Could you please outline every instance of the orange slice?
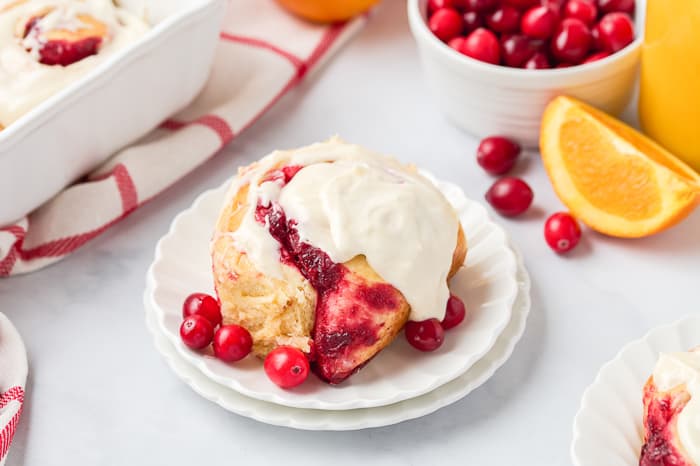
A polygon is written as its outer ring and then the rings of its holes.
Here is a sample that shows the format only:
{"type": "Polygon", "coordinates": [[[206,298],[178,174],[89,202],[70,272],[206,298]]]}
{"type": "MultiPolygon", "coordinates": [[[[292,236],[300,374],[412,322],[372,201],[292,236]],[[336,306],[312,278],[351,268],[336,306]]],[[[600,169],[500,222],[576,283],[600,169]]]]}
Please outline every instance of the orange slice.
{"type": "Polygon", "coordinates": [[[572,98],[558,96],[546,108],[541,127],[540,146],[544,165],[557,195],[573,214],[593,229],[612,236],[623,237],[644,237],[661,231],[684,219],[700,202],[700,175],[660,146],[630,127],[598,110],[572,98]]]}

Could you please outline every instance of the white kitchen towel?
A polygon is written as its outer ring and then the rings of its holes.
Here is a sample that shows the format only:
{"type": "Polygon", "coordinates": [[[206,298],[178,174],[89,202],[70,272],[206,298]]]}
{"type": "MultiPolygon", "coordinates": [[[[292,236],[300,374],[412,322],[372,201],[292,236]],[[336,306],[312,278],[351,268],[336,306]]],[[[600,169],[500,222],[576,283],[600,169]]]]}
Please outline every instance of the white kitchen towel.
{"type": "Polygon", "coordinates": [[[24,392],[28,369],[26,351],[23,342],[16,329],[5,315],[0,312],[0,466],[4,464],[20,418],[24,401],[24,392]]]}
{"type": "Polygon", "coordinates": [[[365,15],[348,22],[330,25],[310,24],[292,16],[283,10],[272,0],[231,1],[224,23],[211,76],[205,88],[195,102],[135,144],[120,151],[83,180],[67,188],[27,217],[0,229],[0,276],[31,272],[61,259],[117,223],[208,159],[253,123],[276,102],[338,50],[368,20],[365,15]]]}

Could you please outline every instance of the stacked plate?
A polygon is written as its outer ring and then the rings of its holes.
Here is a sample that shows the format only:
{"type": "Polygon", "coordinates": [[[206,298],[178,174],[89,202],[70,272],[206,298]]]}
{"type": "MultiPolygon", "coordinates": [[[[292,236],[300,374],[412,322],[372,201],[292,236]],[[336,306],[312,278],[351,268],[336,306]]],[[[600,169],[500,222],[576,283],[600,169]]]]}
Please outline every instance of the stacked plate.
{"type": "Polygon", "coordinates": [[[329,386],[312,376],[301,386],[293,390],[281,390],[268,380],[258,359],[251,357],[234,364],[227,364],[206,353],[191,351],[180,340],[181,307],[186,295],[196,291],[213,293],[209,244],[212,229],[225,196],[228,184],[202,194],[191,207],[176,217],[169,231],[158,243],[154,262],[149,269],[144,299],[148,326],[154,336],[157,348],[177,375],[202,396],[235,413],[271,424],[311,430],[348,430],[389,425],[428,414],[460,399],[485,382],[507,360],[523,332],[530,307],[529,278],[519,255],[510,244],[504,231],[490,220],[485,209],[478,203],[468,200],[456,185],[435,180],[429,173],[422,173],[437,185],[458,212],[469,246],[466,264],[450,283],[451,290],[465,301],[468,314],[467,321],[447,332],[446,341],[440,349],[431,353],[421,353],[410,347],[401,336],[361,371],[339,386],[329,386]]]}

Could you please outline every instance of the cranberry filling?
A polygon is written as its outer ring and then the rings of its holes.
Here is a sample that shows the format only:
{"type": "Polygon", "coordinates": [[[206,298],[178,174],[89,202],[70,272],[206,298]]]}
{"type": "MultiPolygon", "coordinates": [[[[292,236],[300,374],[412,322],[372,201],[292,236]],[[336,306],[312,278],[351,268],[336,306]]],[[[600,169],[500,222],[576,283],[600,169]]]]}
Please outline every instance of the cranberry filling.
{"type": "MultiPolygon", "coordinates": [[[[300,240],[295,221],[288,219],[279,204],[273,203],[268,206],[257,205],[255,213],[256,222],[267,225],[270,233],[279,243],[281,260],[286,264],[294,265],[311,284],[317,292],[316,318],[313,333],[312,369],[323,379],[331,383],[339,383],[363,366],[353,363],[355,353],[376,343],[383,324],[376,322],[377,310],[393,311],[399,306],[398,291],[390,285],[383,283],[368,284],[358,281],[343,264],[334,263],[324,251],[300,240]]],[[[269,173],[263,180],[280,182],[284,187],[302,167],[290,166],[269,173]]]]}
{"type": "Polygon", "coordinates": [[[691,466],[683,460],[674,447],[669,437],[671,433],[667,426],[683,409],[687,402],[674,403],[674,401],[669,395],[662,398],[654,397],[654,391],[652,387],[647,387],[645,394],[645,401],[648,401],[647,415],[645,419],[645,425],[647,437],[646,442],[642,449],[639,466],[691,466]]]}
{"type": "MultiPolygon", "coordinates": [[[[97,54],[102,41],[101,37],[87,37],[76,41],[58,40],[49,40],[40,47],[39,52],[39,62],[46,65],[54,65],[67,66],[83,59],[89,56],[97,54]]],[[[25,26],[23,37],[26,38],[33,30],[38,28],[38,24],[42,17],[36,16],[30,19],[25,26]]]]}

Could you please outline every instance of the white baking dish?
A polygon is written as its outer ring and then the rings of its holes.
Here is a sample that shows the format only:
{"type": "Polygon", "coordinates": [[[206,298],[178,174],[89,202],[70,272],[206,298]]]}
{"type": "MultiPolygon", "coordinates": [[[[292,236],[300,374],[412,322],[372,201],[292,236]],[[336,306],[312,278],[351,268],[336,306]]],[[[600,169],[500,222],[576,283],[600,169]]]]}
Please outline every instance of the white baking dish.
{"type": "Polygon", "coordinates": [[[117,150],[149,132],[170,115],[185,107],[204,86],[210,71],[227,0],[121,0],[121,6],[146,16],[152,28],[141,40],[115,53],[86,75],[33,109],[0,133],[0,225],[9,223],[25,215],[49,199],[67,185],[97,166],[117,150]]]}

